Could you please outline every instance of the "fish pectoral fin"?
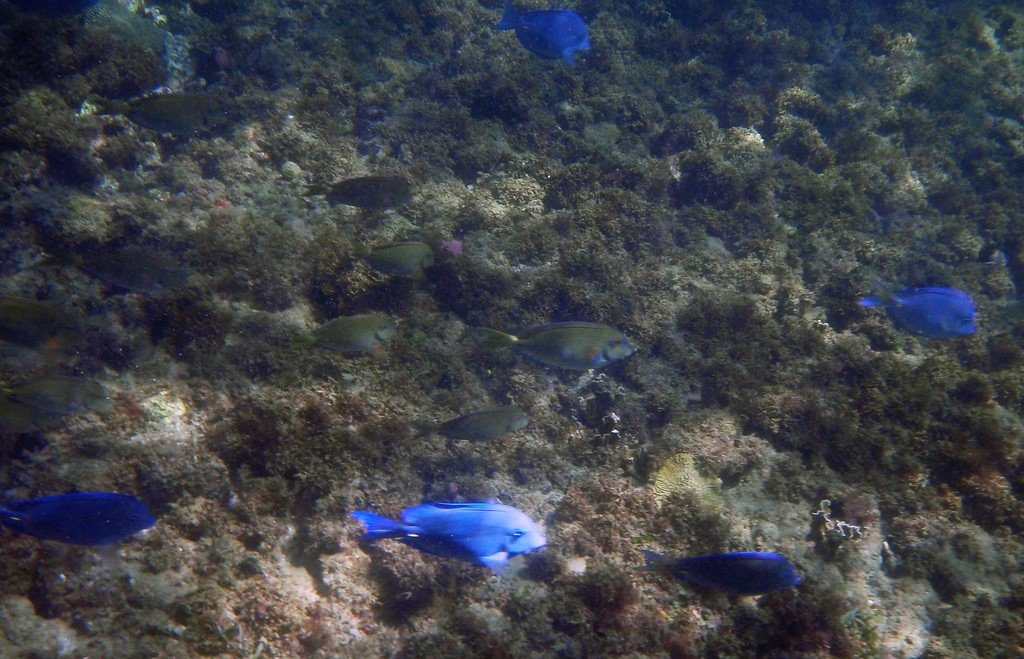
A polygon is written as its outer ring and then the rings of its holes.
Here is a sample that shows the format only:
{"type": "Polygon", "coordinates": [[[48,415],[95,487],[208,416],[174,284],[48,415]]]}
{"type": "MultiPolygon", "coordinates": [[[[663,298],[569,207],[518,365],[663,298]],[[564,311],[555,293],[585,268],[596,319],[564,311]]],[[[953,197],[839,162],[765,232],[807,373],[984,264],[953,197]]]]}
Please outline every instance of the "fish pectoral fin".
{"type": "Polygon", "coordinates": [[[603,353],[602,349],[598,347],[589,347],[584,353],[585,363],[592,367],[599,365],[602,361],[603,353]]]}
{"type": "Polygon", "coordinates": [[[507,551],[500,551],[490,555],[480,557],[479,560],[482,564],[488,567],[494,574],[501,575],[508,564],[509,555],[507,551]]]}
{"type": "Polygon", "coordinates": [[[492,349],[510,347],[520,343],[520,339],[513,335],[489,328],[475,327],[477,328],[469,328],[464,335],[467,339],[474,343],[474,347],[480,349],[492,349]]]}

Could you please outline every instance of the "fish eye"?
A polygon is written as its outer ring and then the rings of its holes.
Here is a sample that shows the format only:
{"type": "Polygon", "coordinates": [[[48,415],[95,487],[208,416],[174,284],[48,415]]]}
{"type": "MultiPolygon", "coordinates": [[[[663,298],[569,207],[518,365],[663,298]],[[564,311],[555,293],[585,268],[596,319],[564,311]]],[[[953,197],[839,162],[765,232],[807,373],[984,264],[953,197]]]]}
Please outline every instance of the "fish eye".
{"type": "Polygon", "coordinates": [[[512,539],[516,539],[520,538],[525,535],[525,531],[524,531],[520,529],[518,529],[511,531],[509,535],[512,539]]]}

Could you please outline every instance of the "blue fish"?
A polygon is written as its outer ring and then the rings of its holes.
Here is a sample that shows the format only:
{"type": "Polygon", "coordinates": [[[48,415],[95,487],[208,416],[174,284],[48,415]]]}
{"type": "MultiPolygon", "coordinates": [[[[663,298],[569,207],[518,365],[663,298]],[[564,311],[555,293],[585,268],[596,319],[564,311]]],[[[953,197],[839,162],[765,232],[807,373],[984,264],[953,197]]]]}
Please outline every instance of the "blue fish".
{"type": "Polygon", "coordinates": [[[156,521],[142,502],[133,496],[104,492],[82,492],[47,496],[34,499],[12,502],[0,506],[0,524],[18,532],[38,538],[79,545],[107,545],[115,543],[152,526],[156,521]]]}
{"type": "Polygon", "coordinates": [[[974,334],[976,330],[974,319],[976,313],[975,304],[969,295],[963,291],[953,288],[941,287],[924,287],[879,294],[863,298],[859,303],[863,307],[884,307],[892,319],[899,325],[910,331],[928,338],[937,339],[952,338],[974,334]]]}
{"type": "Polygon", "coordinates": [[[577,52],[586,51],[590,48],[588,29],[584,19],[577,13],[567,9],[527,11],[521,14],[515,10],[510,0],[505,0],[504,13],[496,28],[500,30],[514,30],[519,41],[528,50],[541,57],[548,59],[562,59],[572,65],[577,52]]]}
{"type": "Polygon", "coordinates": [[[701,586],[725,591],[734,595],[758,595],[799,585],[801,581],[787,557],[771,552],[741,552],[672,559],[652,551],[644,550],[647,569],[666,573],[688,582],[701,586]]]}
{"type": "Polygon", "coordinates": [[[510,557],[540,549],[546,545],[546,538],[538,526],[523,512],[513,507],[493,502],[428,503],[403,509],[400,523],[368,511],[357,511],[350,514],[365,526],[366,532],[362,539],[369,542],[389,538],[396,539],[421,551],[448,558],[455,558],[484,565],[500,575],[507,565],[510,557]]]}

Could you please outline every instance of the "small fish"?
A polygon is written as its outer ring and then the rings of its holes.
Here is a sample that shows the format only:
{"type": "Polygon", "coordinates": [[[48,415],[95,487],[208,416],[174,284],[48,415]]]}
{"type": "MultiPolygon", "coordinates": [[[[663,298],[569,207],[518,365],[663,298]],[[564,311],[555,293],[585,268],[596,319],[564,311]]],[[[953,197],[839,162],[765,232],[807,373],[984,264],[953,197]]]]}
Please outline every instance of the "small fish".
{"type": "Polygon", "coordinates": [[[97,382],[81,378],[62,376],[43,376],[32,379],[10,388],[2,389],[3,396],[7,399],[31,408],[41,414],[61,416],[80,414],[92,411],[104,411],[110,409],[111,403],[105,389],[97,382]]]}
{"type": "Polygon", "coordinates": [[[155,521],[143,502],[133,496],[104,492],[83,492],[48,496],[0,505],[0,524],[18,532],[42,539],[50,540],[79,545],[107,545],[115,543],[154,525],[155,521]]]}
{"type": "Polygon", "coordinates": [[[646,569],[668,574],[685,581],[708,588],[722,590],[734,595],[758,595],[799,585],[801,581],[787,557],[771,552],[741,552],[672,559],[652,551],[644,550],[646,569]]]}
{"type": "Polygon", "coordinates": [[[406,204],[411,198],[411,185],[404,177],[393,175],[373,175],[347,179],[328,185],[312,185],[306,190],[310,194],[323,194],[331,205],[341,204],[354,206],[368,210],[381,210],[406,204]]]}
{"type": "Polygon", "coordinates": [[[547,545],[544,533],[525,513],[513,507],[493,502],[465,502],[461,503],[426,503],[402,510],[401,523],[367,511],[357,511],[350,514],[365,526],[366,532],[362,539],[368,542],[389,538],[396,539],[421,551],[443,557],[461,559],[486,566],[496,574],[502,574],[510,557],[540,549],[547,545]]]}
{"type": "Polygon", "coordinates": [[[45,430],[59,424],[60,416],[44,414],[29,406],[10,399],[4,396],[0,396],[0,433],[21,434],[45,430]]]}
{"type": "Polygon", "coordinates": [[[155,23],[149,16],[132,8],[137,2],[125,2],[125,0],[100,0],[86,12],[84,21],[87,32],[96,37],[110,40],[142,50],[163,55],[165,48],[165,44],[169,34],[155,23]]]}
{"type": "Polygon", "coordinates": [[[136,98],[128,101],[96,100],[100,112],[107,114],[122,114],[141,126],[162,132],[183,135],[191,135],[202,129],[211,129],[227,123],[226,105],[220,98],[205,94],[169,93],[136,98]]]}
{"type": "Polygon", "coordinates": [[[599,368],[632,355],[635,349],[619,330],[603,324],[583,322],[566,322],[548,324],[532,328],[520,337],[487,328],[474,328],[469,331],[478,341],[478,346],[484,348],[508,347],[542,364],[576,370],[599,368]]]}
{"type": "Polygon", "coordinates": [[[976,310],[973,300],[967,293],[958,289],[943,287],[923,287],[887,293],[882,293],[863,298],[859,303],[863,307],[884,307],[895,323],[912,332],[928,338],[937,339],[952,338],[971,335],[976,332],[975,318],[976,310]]]}
{"type": "Polygon", "coordinates": [[[53,16],[68,15],[80,12],[90,7],[98,2],[98,0],[12,0],[14,4],[22,10],[40,14],[44,14],[53,16]]]}
{"type": "Polygon", "coordinates": [[[374,248],[362,246],[357,247],[356,254],[362,258],[374,269],[387,274],[421,280],[425,278],[424,270],[434,265],[434,254],[432,248],[425,243],[418,241],[408,241],[384,245],[374,248]]]}
{"type": "Polygon", "coordinates": [[[519,41],[526,49],[543,58],[550,59],[562,59],[572,65],[577,52],[588,51],[590,46],[588,28],[583,18],[575,12],[565,9],[556,9],[528,11],[521,14],[515,10],[510,0],[505,0],[504,13],[496,28],[500,30],[514,30],[519,41]]]}
{"type": "Polygon", "coordinates": [[[93,411],[104,411],[110,408],[110,401],[103,387],[94,381],[79,378],[59,376],[45,376],[32,379],[13,387],[0,388],[0,432],[18,434],[45,430],[60,424],[64,416],[81,414],[93,411]]]}
{"type": "Polygon", "coordinates": [[[325,349],[348,353],[379,352],[383,343],[395,336],[395,324],[387,315],[378,313],[364,314],[335,318],[312,331],[308,337],[297,340],[295,344],[311,344],[325,349]]]}
{"type": "Polygon", "coordinates": [[[175,290],[184,287],[188,280],[189,272],[180,264],[179,260],[168,253],[159,249],[130,244],[118,247],[98,247],[90,250],[76,259],[75,264],[89,274],[112,286],[131,291],[144,292],[157,292],[163,290],[175,290]]]}
{"type": "Polygon", "coordinates": [[[525,412],[519,406],[506,406],[479,409],[445,421],[439,424],[419,423],[420,436],[435,432],[451,439],[462,439],[474,441],[492,441],[504,435],[512,433],[525,427],[529,421],[525,412]]]}
{"type": "Polygon", "coordinates": [[[10,296],[0,296],[0,340],[25,347],[37,347],[53,339],[78,340],[81,330],[77,323],[57,307],[49,303],[30,299],[10,296]]]}

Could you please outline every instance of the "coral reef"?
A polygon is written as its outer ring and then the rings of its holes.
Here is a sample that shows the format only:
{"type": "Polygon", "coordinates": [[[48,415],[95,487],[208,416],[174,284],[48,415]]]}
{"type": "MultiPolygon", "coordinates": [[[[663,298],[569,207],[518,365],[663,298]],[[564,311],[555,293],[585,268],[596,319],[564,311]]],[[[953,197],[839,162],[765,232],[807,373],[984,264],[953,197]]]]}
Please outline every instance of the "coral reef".
{"type": "Polygon", "coordinates": [[[573,66],[539,59],[496,30],[500,2],[193,1],[129,6],[115,30],[80,15],[40,16],[0,2],[0,223],[0,294],[46,301],[82,326],[75,339],[0,346],[3,387],[43,374],[87,377],[103,384],[113,404],[45,430],[0,436],[0,501],[75,490],[115,490],[142,497],[159,519],[155,528],[104,553],[0,532],[0,653],[11,656],[469,656],[999,657],[1023,653],[1024,319],[1024,189],[1024,12],[1009,3],[735,1],[576,3],[590,29],[591,48],[573,66]],[[362,544],[349,511],[368,508],[391,514],[419,501],[492,498],[525,510],[546,528],[548,548],[516,560],[505,578],[396,543],[362,544]],[[464,332],[479,325],[517,333],[539,324],[574,320],[606,323],[627,335],[638,353],[595,373],[535,365],[507,351],[474,351],[464,332]],[[734,551],[778,551],[796,564],[804,585],[758,598],[733,598],[642,571],[644,548],[679,556],[734,551]],[[969,290],[980,310],[976,335],[946,342],[916,337],[856,303],[878,287],[931,284],[969,290]],[[91,110],[96,98],[127,101],[165,86],[225,102],[224,124],[174,136],[91,110]],[[395,335],[376,354],[340,355],[296,340],[336,317],[374,312],[395,320],[395,335]],[[528,427],[489,443],[417,434],[414,421],[515,404],[531,418],[528,427]],[[87,264],[138,249],[173,258],[188,276],[170,286],[125,286],[87,264]],[[374,270],[358,257],[363,245],[422,240],[437,257],[418,280],[374,270]],[[384,175],[412,183],[387,204],[333,205],[311,188],[384,175]]]}

